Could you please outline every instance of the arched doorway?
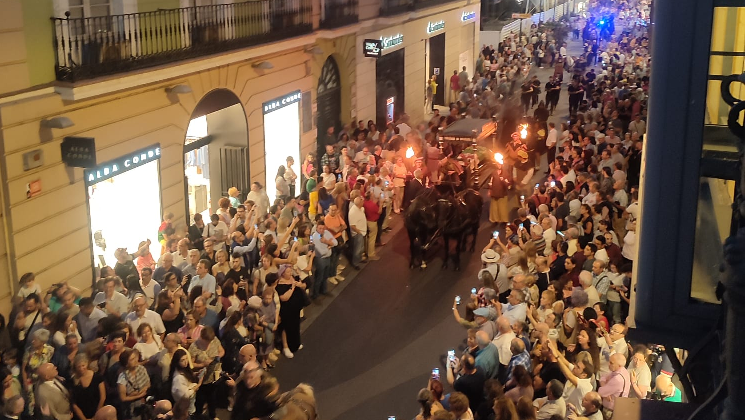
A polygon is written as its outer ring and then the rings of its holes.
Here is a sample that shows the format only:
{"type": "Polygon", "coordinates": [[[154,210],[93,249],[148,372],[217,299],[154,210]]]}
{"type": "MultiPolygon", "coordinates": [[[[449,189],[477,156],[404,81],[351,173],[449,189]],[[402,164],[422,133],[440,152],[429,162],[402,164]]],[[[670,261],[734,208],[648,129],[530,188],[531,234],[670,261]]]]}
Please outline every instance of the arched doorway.
{"type": "Polygon", "coordinates": [[[238,198],[242,203],[250,190],[248,127],[245,112],[240,100],[233,92],[227,89],[216,89],[207,93],[197,104],[191,116],[184,143],[185,196],[187,223],[191,224],[196,213],[201,213],[207,223],[210,215],[216,212],[220,197],[228,197],[228,190],[232,187],[238,188],[238,198]]]}
{"type": "MultiPolygon", "coordinates": [[[[341,110],[341,89],[339,69],[336,62],[332,56],[328,56],[322,68],[318,82],[317,95],[317,126],[318,138],[324,138],[328,127],[334,127],[336,133],[340,132],[341,126],[340,118],[341,110]]],[[[320,156],[325,145],[319,144],[320,156]]]]}

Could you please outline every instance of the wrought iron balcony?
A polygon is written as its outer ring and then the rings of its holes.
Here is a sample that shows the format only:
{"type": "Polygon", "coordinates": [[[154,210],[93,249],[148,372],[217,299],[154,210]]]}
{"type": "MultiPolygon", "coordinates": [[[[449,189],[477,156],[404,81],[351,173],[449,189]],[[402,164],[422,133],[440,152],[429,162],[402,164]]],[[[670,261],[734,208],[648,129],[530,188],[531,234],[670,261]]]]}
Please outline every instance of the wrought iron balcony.
{"type": "Polygon", "coordinates": [[[358,12],[358,0],[326,0],[322,2],[320,27],[327,29],[337,28],[357,23],[359,19],[358,12]]]}
{"type": "Polygon", "coordinates": [[[311,7],[310,0],[281,1],[277,0],[258,0],[230,4],[181,8],[139,13],[73,19],[69,18],[52,18],[57,81],[75,81],[151,67],[177,61],[271,42],[312,32],[311,7]]]}
{"type": "Polygon", "coordinates": [[[448,3],[455,0],[382,0],[381,5],[380,14],[383,16],[390,16],[406,12],[448,3]]]}

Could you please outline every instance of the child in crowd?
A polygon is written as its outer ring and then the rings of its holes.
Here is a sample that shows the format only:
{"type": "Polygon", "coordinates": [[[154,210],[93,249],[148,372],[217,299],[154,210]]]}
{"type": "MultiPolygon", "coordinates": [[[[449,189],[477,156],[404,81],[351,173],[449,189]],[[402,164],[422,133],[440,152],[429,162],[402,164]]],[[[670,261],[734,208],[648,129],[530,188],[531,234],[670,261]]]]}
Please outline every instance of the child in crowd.
{"type": "MultiPolygon", "coordinates": [[[[277,328],[276,316],[277,308],[274,300],[275,290],[274,285],[266,287],[262,294],[262,305],[259,309],[260,319],[261,324],[264,328],[264,334],[266,342],[266,346],[265,350],[266,354],[271,354],[274,349],[275,332],[277,328]]],[[[265,361],[266,365],[272,366],[269,361],[265,361]]]]}
{"type": "Polygon", "coordinates": [[[17,296],[18,296],[24,299],[30,294],[34,293],[41,297],[42,295],[42,291],[39,285],[35,283],[35,274],[29,272],[22,275],[19,282],[20,286],[17,296]]]}

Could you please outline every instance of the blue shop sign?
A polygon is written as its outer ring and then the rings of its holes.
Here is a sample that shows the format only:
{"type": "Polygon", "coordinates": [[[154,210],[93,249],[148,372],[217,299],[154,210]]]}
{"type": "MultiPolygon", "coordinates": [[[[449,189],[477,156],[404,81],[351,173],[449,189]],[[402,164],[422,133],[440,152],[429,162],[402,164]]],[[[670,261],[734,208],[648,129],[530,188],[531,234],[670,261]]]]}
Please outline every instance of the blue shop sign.
{"type": "Polygon", "coordinates": [[[145,164],[160,158],[161,154],[160,144],[157,143],[148,147],[131,153],[121,157],[101,164],[91,169],[86,169],[84,172],[86,187],[113,177],[117,175],[145,164]]]}
{"type": "Polygon", "coordinates": [[[281,108],[286,106],[300,101],[301,97],[301,91],[297,90],[282,97],[274,99],[270,101],[263,103],[263,114],[267,114],[281,108]]]}

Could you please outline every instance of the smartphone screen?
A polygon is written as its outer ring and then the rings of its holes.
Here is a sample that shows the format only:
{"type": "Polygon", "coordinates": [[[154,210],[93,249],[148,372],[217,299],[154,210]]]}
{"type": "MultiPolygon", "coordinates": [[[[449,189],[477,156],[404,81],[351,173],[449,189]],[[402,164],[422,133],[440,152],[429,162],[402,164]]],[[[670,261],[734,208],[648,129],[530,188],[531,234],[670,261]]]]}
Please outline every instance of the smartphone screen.
{"type": "Polygon", "coordinates": [[[394,416],[388,416],[388,420],[396,420],[396,417],[394,416]]]}
{"type": "Polygon", "coordinates": [[[498,238],[499,234],[499,232],[497,231],[493,231],[493,238],[496,239],[498,238]]]}
{"type": "Polygon", "coordinates": [[[477,289],[476,288],[472,288],[471,291],[472,294],[476,294],[477,293],[477,289]]]}
{"type": "Polygon", "coordinates": [[[455,350],[449,350],[448,353],[448,359],[451,360],[455,360],[455,350]]]}
{"type": "Polygon", "coordinates": [[[456,299],[456,304],[459,305],[460,305],[461,301],[461,297],[460,296],[456,296],[455,301],[456,299]]]}
{"type": "Polygon", "coordinates": [[[439,369],[438,368],[434,368],[432,371],[432,378],[438,380],[440,379],[439,369]]]}
{"type": "Polygon", "coordinates": [[[525,196],[523,195],[520,196],[521,201],[524,201],[525,200],[525,196]]]}
{"type": "Polygon", "coordinates": [[[563,237],[565,236],[564,233],[563,233],[559,231],[557,231],[557,234],[563,237]]]}
{"type": "Polygon", "coordinates": [[[550,184],[550,185],[553,189],[556,185],[555,181],[552,181],[550,184]]]}

